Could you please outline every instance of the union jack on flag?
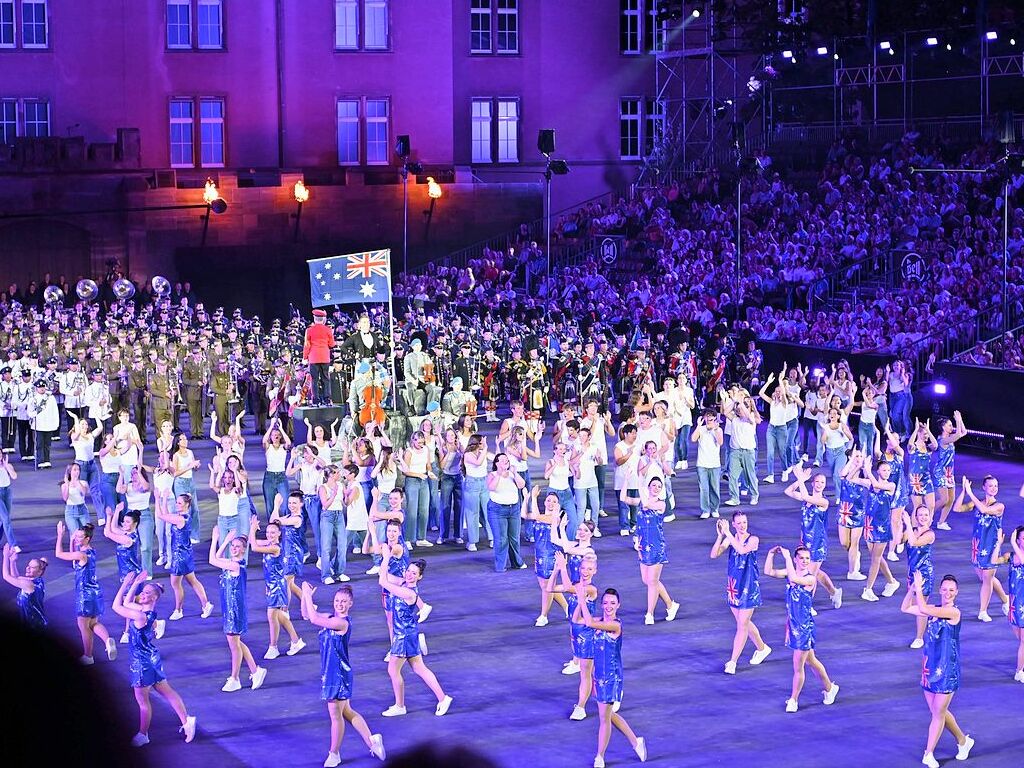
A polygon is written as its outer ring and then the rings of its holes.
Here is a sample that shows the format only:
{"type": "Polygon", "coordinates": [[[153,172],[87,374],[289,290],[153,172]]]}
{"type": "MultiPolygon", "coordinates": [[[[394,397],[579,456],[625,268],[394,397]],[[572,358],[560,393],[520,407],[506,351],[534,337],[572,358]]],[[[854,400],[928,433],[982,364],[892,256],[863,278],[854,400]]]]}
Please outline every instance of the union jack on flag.
{"type": "Polygon", "coordinates": [[[308,261],[312,307],[358,303],[385,303],[389,301],[391,293],[390,266],[390,249],[377,250],[317,259],[308,261]]]}

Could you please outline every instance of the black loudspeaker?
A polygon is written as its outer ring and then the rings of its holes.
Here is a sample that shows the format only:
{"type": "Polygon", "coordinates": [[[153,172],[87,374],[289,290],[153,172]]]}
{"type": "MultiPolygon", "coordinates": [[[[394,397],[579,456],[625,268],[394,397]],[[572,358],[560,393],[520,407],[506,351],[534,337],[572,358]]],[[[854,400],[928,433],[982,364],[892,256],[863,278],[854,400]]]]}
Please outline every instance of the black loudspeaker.
{"type": "Polygon", "coordinates": [[[555,133],[554,129],[540,129],[538,137],[538,149],[542,155],[552,155],[555,151],[555,133]]]}
{"type": "Polygon", "coordinates": [[[395,149],[395,154],[403,158],[408,157],[411,153],[410,135],[398,135],[396,140],[395,149]]]}

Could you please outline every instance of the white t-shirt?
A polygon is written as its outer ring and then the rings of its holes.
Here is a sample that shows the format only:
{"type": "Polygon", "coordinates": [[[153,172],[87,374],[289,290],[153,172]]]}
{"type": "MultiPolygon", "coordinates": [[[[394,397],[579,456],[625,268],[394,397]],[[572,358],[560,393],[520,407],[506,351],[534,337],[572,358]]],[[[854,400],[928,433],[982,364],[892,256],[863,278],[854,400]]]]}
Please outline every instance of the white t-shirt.
{"type": "Polygon", "coordinates": [[[589,488],[594,488],[598,485],[595,471],[596,459],[598,455],[598,451],[595,446],[589,445],[584,450],[579,459],[579,476],[574,483],[574,487],[578,489],[589,488]]]}
{"type": "Polygon", "coordinates": [[[266,452],[266,472],[279,473],[283,473],[285,470],[287,454],[287,449],[283,446],[268,445],[266,452]]]}
{"type": "Polygon", "coordinates": [[[756,440],[756,426],[754,423],[745,421],[737,417],[732,420],[733,424],[733,430],[731,446],[735,450],[756,450],[757,445],[756,440]]]}
{"type": "Polygon", "coordinates": [[[356,493],[354,499],[348,506],[346,510],[346,530],[353,531],[363,531],[367,530],[368,522],[368,513],[366,503],[361,485],[357,482],[356,485],[356,493]]]}
{"type": "Polygon", "coordinates": [[[621,490],[624,486],[630,489],[634,489],[638,487],[635,477],[639,458],[639,449],[637,441],[630,445],[624,441],[620,441],[615,445],[615,450],[623,454],[626,450],[630,450],[630,455],[624,463],[616,466],[614,476],[613,486],[615,490],[621,490]]]}
{"type": "Polygon", "coordinates": [[[717,442],[711,433],[705,430],[700,433],[697,440],[697,455],[696,466],[706,468],[721,468],[721,447],[717,442]]]}
{"type": "Polygon", "coordinates": [[[519,500],[519,492],[514,480],[510,477],[499,477],[496,489],[490,492],[490,500],[497,504],[504,505],[516,504],[519,500]]]}

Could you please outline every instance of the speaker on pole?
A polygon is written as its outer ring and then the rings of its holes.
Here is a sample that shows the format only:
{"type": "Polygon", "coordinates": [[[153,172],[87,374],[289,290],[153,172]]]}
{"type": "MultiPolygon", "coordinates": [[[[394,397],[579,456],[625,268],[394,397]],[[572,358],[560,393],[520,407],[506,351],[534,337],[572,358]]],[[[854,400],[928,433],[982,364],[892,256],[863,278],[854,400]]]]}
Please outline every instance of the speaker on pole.
{"type": "Polygon", "coordinates": [[[538,137],[538,150],[545,155],[552,155],[555,151],[555,133],[554,129],[540,129],[538,137]]]}
{"type": "Polygon", "coordinates": [[[408,157],[411,153],[410,135],[398,135],[396,139],[395,150],[395,154],[403,158],[408,157]]]}

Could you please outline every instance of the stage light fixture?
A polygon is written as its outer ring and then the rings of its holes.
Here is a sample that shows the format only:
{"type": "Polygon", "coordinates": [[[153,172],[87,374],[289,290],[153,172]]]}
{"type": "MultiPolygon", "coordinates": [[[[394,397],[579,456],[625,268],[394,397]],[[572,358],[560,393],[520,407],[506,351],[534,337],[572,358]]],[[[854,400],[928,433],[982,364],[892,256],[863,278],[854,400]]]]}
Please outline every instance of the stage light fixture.
{"type": "Polygon", "coordinates": [[[834,53],[833,55],[833,59],[837,61],[841,58],[840,57],[838,53],[834,53]]]}
{"type": "Polygon", "coordinates": [[[948,392],[948,387],[946,383],[942,382],[935,382],[933,385],[933,390],[934,394],[939,395],[946,395],[948,392]]]}
{"type": "Polygon", "coordinates": [[[820,56],[826,56],[828,53],[828,48],[825,46],[821,46],[816,49],[817,54],[820,56]]]}
{"type": "Polygon", "coordinates": [[[1016,46],[1016,42],[1015,38],[1011,37],[1009,40],[1009,44],[1012,46],[1016,46]]]}
{"type": "Polygon", "coordinates": [[[699,18],[701,14],[700,10],[698,8],[694,8],[691,14],[692,18],[699,18]]]}
{"type": "Polygon", "coordinates": [[[991,41],[997,40],[998,36],[997,31],[988,31],[985,36],[986,40],[991,41]]]}
{"type": "Polygon", "coordinates": [[[891,43],[888,41],[884,41],[880,42],[879,47],[882,50],[891,50],[891,43]]]}
{"type": "Polygon", "coordinates": [[[793,59],[793,51],[791,50],[783,50],[782,53],[783,58],[789,59],[793,59]]]}
{"type": "Polygon", "coordinates": [[[945,47],[947,51],[952,51],[952,45],[949,43],[947,43],[945,47]]]}
{"type": "Polygon", "coordinates": [[[928,37],[926,40],[926,45],[930,47],[934,47],[934,46],[938,45],[938,39],[935,37],[928,37]]]}
{"type": "Polygon", "coordinates": [[[219,193],[215,182],[209,176],[205,184],[203,195],[203,200],[207,205],[211,205],[215,201],[219,199],[219,193]]]}
{"type": "Polygon", "coordinates": [[[895,52],[892,48],[888,49],[888,52],[890,56],[894,56],[895,54],[895,52]]]}

